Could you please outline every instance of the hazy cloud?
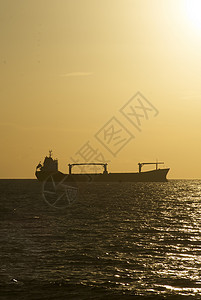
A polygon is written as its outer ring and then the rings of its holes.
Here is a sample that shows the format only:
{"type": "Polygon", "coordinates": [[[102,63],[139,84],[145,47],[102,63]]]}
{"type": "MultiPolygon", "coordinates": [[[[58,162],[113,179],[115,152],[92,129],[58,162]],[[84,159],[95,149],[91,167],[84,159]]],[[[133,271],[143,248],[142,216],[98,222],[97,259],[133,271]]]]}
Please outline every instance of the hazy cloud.
{"type": "Polygon", "coordinates": [[[28,132],[33,131],[41,132],[45,131],[52,132],[64,132],[68,133],[83,132],[87,132],[87,130],[83,129],[75,129],[63,127],[50,126],[36,125],[38,126],[23,125],[11,122],[0,122],[0,129],[6,130],[10,128],[12,132],[14,130],[15,130],[23,132],[28,131],[28,132]]]}
{"type": "Polygon", "coordinates": [[[78,77],[85,76],[89,76],[93,74],[92,72],[72,72],[70,73],[62,74],[59,76],[66,77],[78,77]]]}

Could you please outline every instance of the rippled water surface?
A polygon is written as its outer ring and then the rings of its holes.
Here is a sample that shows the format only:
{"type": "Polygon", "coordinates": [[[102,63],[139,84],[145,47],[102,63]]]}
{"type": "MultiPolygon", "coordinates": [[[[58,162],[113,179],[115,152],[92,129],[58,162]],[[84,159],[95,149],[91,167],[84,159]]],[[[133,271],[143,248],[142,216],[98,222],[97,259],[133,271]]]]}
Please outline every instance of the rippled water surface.
{"type": "Polygon", "coordinates": [[[41,193],[41,185],[35,180],[0,180],[0,299],[144,299],[183,299],[194,298],[201,299],[201,180],[171,180],[166,183],[102,183],[92,184],[79,191],[79,198],[67,209],[60,210],[52,208],[45,203],[41,193]]]}

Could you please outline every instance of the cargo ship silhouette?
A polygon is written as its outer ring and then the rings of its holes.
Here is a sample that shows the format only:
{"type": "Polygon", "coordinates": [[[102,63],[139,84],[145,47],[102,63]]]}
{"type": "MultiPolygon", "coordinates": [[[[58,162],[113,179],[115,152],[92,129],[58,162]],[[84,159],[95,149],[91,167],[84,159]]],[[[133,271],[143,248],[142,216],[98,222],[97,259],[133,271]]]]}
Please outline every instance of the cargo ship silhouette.
{"type": "Polygon", "coordinates": [[[44,160],[43,165],[40,163],[37,165],[35,175],[39,181],[45,181],[49,176],[53,176],[55,181],[59,182],[68,177],[68,181],[81,182],[92,182],[90,181],[97,182],[163,182],[167,181],[166,176],[170,169],[166,168],[162,169],[158,168],[158,164],[165,164],[162,162],[148,162],[138,163],[139,168],[139,172],[125,173],[109,173],[107,168],[109,164],[105,163],[99,163],[94,162],[88,163],[76,163],[68,164],[69,170],[68,174],[61,173],[58,169],[58,160],[52,158],[52,151],[49,151],[49,156],[46,156],[44,160]],[[72,173],[72,168],[75,166],[83,166],[86,165],[95,165],[103,167],[103,173],[72,173]],[[147,171],[142,172],[142,167],[145,165],[154,165],[157,167],[153,170],[147,171]]]}

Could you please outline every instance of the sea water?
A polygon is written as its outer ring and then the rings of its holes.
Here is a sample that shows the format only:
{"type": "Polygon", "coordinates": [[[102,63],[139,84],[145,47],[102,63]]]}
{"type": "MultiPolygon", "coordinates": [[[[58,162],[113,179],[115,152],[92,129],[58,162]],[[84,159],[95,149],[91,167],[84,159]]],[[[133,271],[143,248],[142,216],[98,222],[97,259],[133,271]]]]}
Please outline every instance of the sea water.
{"type": "Polygon", "coordinates": [[[71,205],[61,209],[53,208],[45,202],[41,184],[36,180],[0,180],[0,299],[172,299],[201,299],[201,180],[173,180],[163,183],[93,183],[80,189],[78,197],[71,205]]]}

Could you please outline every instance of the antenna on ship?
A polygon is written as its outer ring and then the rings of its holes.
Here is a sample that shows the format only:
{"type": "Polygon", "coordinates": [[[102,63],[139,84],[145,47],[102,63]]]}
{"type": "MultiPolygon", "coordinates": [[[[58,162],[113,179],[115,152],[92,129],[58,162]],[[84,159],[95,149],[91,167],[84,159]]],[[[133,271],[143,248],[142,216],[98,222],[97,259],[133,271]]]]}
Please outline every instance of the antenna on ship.
{"type": "Polygon", "coordinates": [[[49,156],[51,159],[52,154],[52,150],[49,150],[49,156]]]}

